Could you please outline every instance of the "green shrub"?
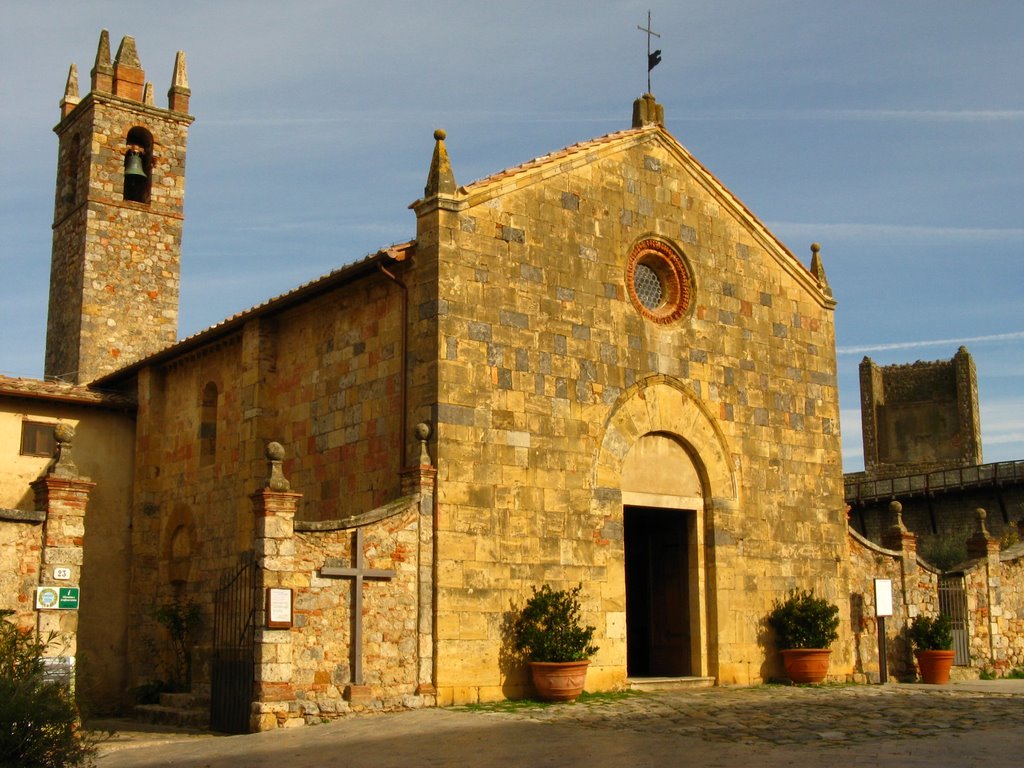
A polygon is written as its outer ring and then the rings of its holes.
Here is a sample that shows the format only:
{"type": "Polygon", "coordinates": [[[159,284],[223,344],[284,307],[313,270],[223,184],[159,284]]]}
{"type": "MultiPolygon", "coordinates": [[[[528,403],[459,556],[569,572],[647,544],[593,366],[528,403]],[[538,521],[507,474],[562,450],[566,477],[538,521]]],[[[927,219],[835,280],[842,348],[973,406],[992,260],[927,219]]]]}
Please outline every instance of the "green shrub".
{"type": "Polygon", "coordinates": [[[23,632],[6,619],[14,612],[4,609],[0,614],[0,765],[24,768],[60,768],[89,765],[96,747],[79,728],[78,710],[72,690],[63,683],[47,680],[44,673],[43,654],[52,637],[47,641],[40,641],[30,633],[23,632]]]}
{"type": "Polygon", "coordinates": [[[951,533],[945,533],[926,536],[920,539],[917,550],[922,559],[939,570],[945,572],[968,560],[968,554],[966,541],[962,536],[951,533]]]}
{"type": "Polygon", "coordinates": [[[579,595],[582,588],[581,584],[569,590],[552,590],[547,584],[538,589],[532,588],[533,593],[522,609],[517,612],[512,625],[512,639],[515,649],[520,656],[530,661],[551,662],[583,661],[598,651],[598,647],[592,644],[595,627],[582,625],[579,595]]]}
{"type": "Polygon", "coordinates": [[[173,656],[173,665],[167,670],[169,679],[166,683],[156,680],[156,684],[164,685],[166,690],[177,692],[188,692],[191,688],[191,667],[192,649],[202,621],[201,607],[189,600],[178,599],[155,608],[152,612],[154,619],[165,628],[169,637],[173,656]]]}
{"type": "Polygon", "coordinates": [[[948,650],[952,649],[953,640],[952,635],[952,625],[948,616],[926,617],[920,616],[915,617],[909,630],[909,636],[915,650],[948,650]]]}
{"type": "Polygon", "coordinates": [[[767,618],[767,622],[775,632],[780,649],[827,649],[838,638],[839,608],[825,599],[815,597],[812,591],[794,591],[784,600],[776,601],[767,618]]]}

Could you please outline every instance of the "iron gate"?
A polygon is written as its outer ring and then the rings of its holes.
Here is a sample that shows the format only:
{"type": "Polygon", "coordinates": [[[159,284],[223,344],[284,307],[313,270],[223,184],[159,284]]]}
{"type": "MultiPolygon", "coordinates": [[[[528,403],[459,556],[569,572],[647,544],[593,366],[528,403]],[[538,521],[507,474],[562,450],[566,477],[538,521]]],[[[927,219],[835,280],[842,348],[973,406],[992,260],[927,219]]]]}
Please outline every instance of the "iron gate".
{"type": "Polygon", "coordinates": [[[257,564],[251,554],[244,558],[241,567],[235,572],[224,575],[214,597],[213,649],[211,675],[210,727],[214,730],[234,734],[248,733],[250,729],[250,715],[254,684],[254,645],[256,610],[257,564]]]}
{"type": "Polygon", "coordinates": [[[938,584],[939,610],[941,615],[948,616],[952,623],[953,646],[955,653],[954,664],[960,666],[970,666],[969,636],[967,621],[967,607],[965,581],[963,574],[954,574],[940,577],[938,584]]]}

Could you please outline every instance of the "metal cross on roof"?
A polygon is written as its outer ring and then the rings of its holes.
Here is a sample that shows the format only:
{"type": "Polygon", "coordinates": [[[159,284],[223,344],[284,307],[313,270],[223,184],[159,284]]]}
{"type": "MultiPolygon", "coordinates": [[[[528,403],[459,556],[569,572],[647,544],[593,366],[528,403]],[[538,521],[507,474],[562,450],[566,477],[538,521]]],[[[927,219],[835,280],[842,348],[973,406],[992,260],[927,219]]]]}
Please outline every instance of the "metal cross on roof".
{"type": "Polygon", "coordinates": [[[352,602],[352,684],[363,685],[362,670],[362,612],[364,579],[388,581],[396,576],[395,570],[375,569],[367,568],[363,551],[363,528],[356,528],[353,546],[353,555],[349,562],[354,562],[354,566],[346,567],[324,565],[320,570],[321,576],[329,577],[354,578],[353,588],[354,594],[352,602]]]}
{"type": "Polygon", "coordinates": [[[651,94],[651,70],[661,62],[661,50],[657,49],[651,52],[651,38],[652,36],[660,39],[660,34],[654,32],[651,26],[651,11],[648,10],[647,27],[638,25],[638,29],[646,33],[647,37],[647,58],[648,62],[647,73],[647,92],[651,94]]]}

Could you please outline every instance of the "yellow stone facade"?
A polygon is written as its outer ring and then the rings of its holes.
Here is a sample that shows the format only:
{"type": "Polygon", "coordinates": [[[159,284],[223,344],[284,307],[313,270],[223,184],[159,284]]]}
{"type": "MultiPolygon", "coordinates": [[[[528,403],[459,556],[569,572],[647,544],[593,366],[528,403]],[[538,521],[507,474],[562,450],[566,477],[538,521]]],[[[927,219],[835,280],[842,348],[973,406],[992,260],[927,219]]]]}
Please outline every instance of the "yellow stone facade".
{"type": "MultiPolygon", "coordinates": [[[[814,587],[837,602],[844,597],[847,565],[835,374],[833,305],[829,291],[659,125],[648,125],[571,148],[418,205],[418,244],[434,243],[437,262],[438,665],[440,702],[457,702],[515,694],[526,681],[504,675],[498,662],[503,614],[536,583],[584,584],[587,618],[598,627],[599,650],[589,682],[601,687],[621,685],[626,677],[626,582],[624,575],[623,510],[637,505],[678,509],[692,531],[686,557],[690,646],[687,674],[715,677],[721,684],[750,684],[777,673],[759,639],[771,600],[794,587],[814,587]],[[680,318],[665,325],[645,317],[629,296],[628,259],[639,241],[656,240],[681,257],[690,277],[690,305],[680,318]],[[669,481],[624,468],[652,435],[661,438],[641,463],[675,468],[669,481]]],[[[849,672],[851,657],[840,651],[832,663],[835,675],[849,672]]]]}

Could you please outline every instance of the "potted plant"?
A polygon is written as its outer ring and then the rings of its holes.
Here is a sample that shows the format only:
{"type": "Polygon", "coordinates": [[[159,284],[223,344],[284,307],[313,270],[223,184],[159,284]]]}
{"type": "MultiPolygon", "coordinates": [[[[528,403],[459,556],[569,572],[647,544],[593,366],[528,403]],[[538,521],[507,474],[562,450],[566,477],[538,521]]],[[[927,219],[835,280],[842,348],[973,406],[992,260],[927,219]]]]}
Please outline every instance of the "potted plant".
{"type": "Polygon", "coordinates": [[[914,618],[909,630],[909,637],[914,648],[914,652],[922,682],[930,684],[943,684],[948,683],[955,653],[952,649],[952,625],[948,616],[927,617],[920,615],[914,618]]]}
{"type": "Polygon", "coordinates": [[[794,590],[783,600],[777,600],[767,618],[767,622],[774,631],[780,647],[787,676],[796,684],[819,683],[827,676],[832,643],[838,638],[839,608],[824,598],[815,597],[812,591],[798,591],[794,590]]]}
{"type": "Polygon", "coordinates": [[[511,640],[517,654],[528,662],[534,686],[540,698],[551,701],[572,701],[583,691],[589,659],[599,648],[592,643],[595,627],[582,624],[579,596],[582,588],[580,584],[569,590],[553,590],[547,585],[532,588],[532,595],[515,614],[512,623],[511,640]]]}

